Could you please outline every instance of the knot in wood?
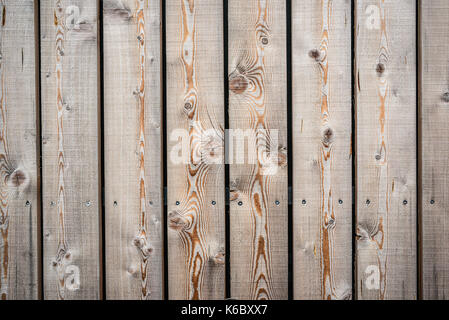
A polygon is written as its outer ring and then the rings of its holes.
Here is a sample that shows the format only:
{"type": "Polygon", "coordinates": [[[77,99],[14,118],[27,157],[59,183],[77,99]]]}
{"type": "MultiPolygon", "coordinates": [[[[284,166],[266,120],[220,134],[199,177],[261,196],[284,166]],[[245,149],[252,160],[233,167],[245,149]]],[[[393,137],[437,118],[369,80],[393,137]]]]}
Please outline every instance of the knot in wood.
{"type": "Polygon", "coordinates": [[[378,75],[379,76],[380,76],[384,73],[386,68],[384,64],[382,63],[378,63],[376,67],[376,71],[378,75]]]}
{"type": "Polygon", "coordinates": [[[444,94],[443,92],[441,99],[443,100],[441,101],[448,102],[449,102],[449,92],[445,92],[444,94]]]}
{"type": "Polygon", "coordinates": [[[323,130],[322,138],[322,142],[326,147],[330,145],[332,143],[334,136],[333,130],[332,129],[328,127],[323,130]]]}
{"type": "Polygon", "coordinates": [[[232,77],[230,80],[229,86],[230,90],[236,94],[241,94],[246,91],[246,90],[248,86],[248,82],[246,78],[242,75],[239,75],[232,77]]]}
{"type": "Polygon", "coordinates": [[[181,230],[186,229],[188,226],[187,220],[178,212],[176,211],[171,211],[168,216],[169,228],[180,231],[181,230]]]}
{"type": "Polygon", "coordinates": [[[308,54],[309,56],[310,57],[316,60],[317,61],[321,60],[320,59],[320,53],[317,49],[313,49],[311,50],[310,50],[308,54]]]}
{"type": "Polygon", "coordinates": [[[213,262],[217,265],[224,265],[225,263],[225,254],[223,252],[219,252],[219,253],[212,257],[213,262]]]}
{"type": "Polygon", "coordinates": [[[13,187],[18,187],[26,183],[27,179],[27,177],[25,173],[23,171],[19,170],[15,170],[9,177],[8,180],[8,184],[13,187]]]}

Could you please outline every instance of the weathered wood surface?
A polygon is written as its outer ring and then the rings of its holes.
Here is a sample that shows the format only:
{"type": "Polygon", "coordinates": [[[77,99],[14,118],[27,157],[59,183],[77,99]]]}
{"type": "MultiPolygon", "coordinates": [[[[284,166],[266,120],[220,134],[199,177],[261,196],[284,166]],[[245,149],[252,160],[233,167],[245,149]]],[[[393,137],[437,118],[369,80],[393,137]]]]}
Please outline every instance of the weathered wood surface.
{"type": "Polygon", "coordinates": [[[447,123],[449,116],[449,27],[448,21],[449,13],[449,2],[442,0],[420,1],[420,45],[421,51],[420,64],[421,138],[420,142],[421,184],[421,210],[422,272],[422,299],[449,299],[449,235],[448,231],[449,221],[449,174],[449,127],[447,123]]]}
{"type": "Polygon", "coordinates": [[[308,1],[293,1],[292,15],[293,133],[293,155],[294,251],[294,299],[351,299],[352,293],[352,188],[351,103],[351,1],[308,1]]]}
{"type": "Polygon", "coordinates": [[[247,133],[249,148],[245,151],[244,145],[235,145],[244,136],[238,131],[234,131],[236,139],[231,148],[234,155],[230,167],[231,204],[230,209],[230,238],[231,297],[239,299],[286,299],[288,294],[288,189],[287,166],[287,105],[286,30],[286,5],[285,1],[254,0],[244,1],[230,0],[228,12],[229,42],[229,85],[230,91],[229,114],[229,128],[247,133]],[[247,155],[244,165],[237,162],[240,155],[245,159],[247,155]]]}
{"type": "Polygon", "coordinates": [[[38,299],[39,262],[38,243],[38,225],[40,210],[38,171],[36,138],[37,134],[36,72],[35,21],[35,7],[32,0],[1,0],[0,5],[1,19],[0,30],[0,187],[0,300],[27,299],[38,299]]]}
{"type": "Polygon", "coordinates": [[[103,2],[104,26],[104,72],[105,152],[106,264],[106,294],[108,299],[162,299],[163,276],[162,271],[163,258],[162,243],[163,238],[162,195],[161,109],[160,6],[159,1],[107,0],[103,2]]]}
{"type": "Polygon", "coordinates": [[[416,182],[416,93],[416,9],[414,0],[399,1],[387,0],[357,0],[356,5],[355,45],[356,49],[356,136],[357,163],[356,174],[357,206],[356,227],[357,299],[415,299],[417,295],[416,211],[417,207],[416,182]]]}
{"type": "Polygon", "coordinates": [[[224,299],[225,271],[224,167],[223,163],[224,135],[224,90],[223,67],[223,5],[221,0],[166,0],[167,106],[167,135],[168,147],[167,151],[168,251],[168,278],[170,299],[224,299]]]}
{"type": "Polygon", "coordinates": [[[44,298],[49,299],[98,299],[100,295],[100,210],[99,183],[100,179],[99,154],[98,57],[98,34],[97,27],[98,5],[96,1],[79,1],[52,0],[40,2],[41,22],[41,76],[42,98],[43,215],[44,222],[43,239],[44,298]]]}

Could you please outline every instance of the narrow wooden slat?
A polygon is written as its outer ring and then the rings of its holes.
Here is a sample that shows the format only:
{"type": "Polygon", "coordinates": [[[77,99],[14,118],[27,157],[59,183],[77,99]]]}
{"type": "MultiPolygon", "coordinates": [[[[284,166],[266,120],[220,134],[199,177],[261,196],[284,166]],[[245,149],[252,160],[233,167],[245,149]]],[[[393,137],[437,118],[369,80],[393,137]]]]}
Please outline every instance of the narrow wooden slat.
{"type": "Polygon", "coordinates": [[[41,52],[42,128],[43,185],[44,253],[43,267],[44,271],[44,299],[98,299],[100,295],[100,285],[99,216],[100,212],[99,181],[99,143],[98,131],[99,123],[98,110],[98,40],[97,23],[98,5],[96,1],[78,0],[79,1],[53,0],[41,2],[41,52]]]}
{"type": "Polygon", "coordinates": [[[351,112],[351,7],[350,1],[293,1],[292,15],[293,103],[293,150],[294,248],[294,298],[299,299],[351,299],[352,293],[352,185],[351,112]]]}
{"type": "Polygon", "coordinates": [[[447,123],[449,116],[449,6],[449,2],[442,0],[434,0],[430,1],[420,1],[420,39],[421,61],[420,65],[421,137],[421,192],[422,268],[422,299],[449,299],[449,235],[447,227],[449,223],[448,217],[449,209],[449,177],[448,173],[449,163],[449,127],[447,123]]]}
{"type": "Polygon", "coordinates": [[[287,128],[286,3],[282,1],[258,0],[230,0],[228,15],[229,37],[229,83],[230,91],[229,118],[230,138],[234,140],[230,146],[230,185],[231,189],[230,222],[230,238],[231,297],[239,299],[286,299],[288,294],[288,194],[287,161],[287,128]],[[245,133],[248,138],[248,150],[241,144],[237,145],[237,141],[242,141],[245,133]],[[249,156],[242,165],[239,156],[249,156]]]}
{"type": "Polygon", "coordinates": [[[356,56],[356,75],[357,179],[356,255],[357,267],[357,299],[415,299],[417,295],[416,211],[417,207],[416,178],[416,40],[416,6],[414,0],[399,1],[389,0],[356,0],[356,25],[355,34],[356,56]]]}
{"type": "Polygon", "coordinates": [[[38,175],[36,139],[37,135],[36,106],[35,24],[35,7],[32,0],[1,0],[0,5],[1,18],[0,31],[0,189],[0,300],[12,299],[38,299],[38,271],[38,217],[40,204],[38,200],[38,175]]]}
{"type": "Polygon", "coordinates": [[[163,282],[162,267],[163,260],[162,243],[162,224],[161,135],[160,29],[160,1],[107,0],[103,2],[104,24],[104,60],[105,162],[106,252],[106,277],[107,299],[162,299],[162,286],[163,282]]]}
{"type": "Polygon", "coordinates": [[[170,299],[224,299],[225,271],[224,167],[223,163],[224,127],[223,34],[222,0],[166,0],[167,106],[167,139],[168,143],[167,158],[168,244],[168,278],[170,299]]]}

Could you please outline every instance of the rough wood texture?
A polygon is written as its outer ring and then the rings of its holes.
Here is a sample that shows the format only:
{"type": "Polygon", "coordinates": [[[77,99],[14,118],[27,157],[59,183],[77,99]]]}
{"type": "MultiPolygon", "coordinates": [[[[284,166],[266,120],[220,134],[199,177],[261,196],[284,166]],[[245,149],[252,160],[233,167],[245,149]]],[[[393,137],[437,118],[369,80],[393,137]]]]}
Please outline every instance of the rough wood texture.
{"type": "Polygon", "coordinates": [[[167,152],[168,198],[168,278],[170,299],[224,299],[225,260],[224,181],[223,148],[224,130],[223,29],[222,0],[166,0],[167,58],[167,132],[168,148],[167,152]],[[177,163],[178,154],[183,154],[183,161],[177,163]],[[180,148],[183,135],[183,148],[180,148]]]}
{"type": "Polygon", "coordinates": [[[0,29],[0,189],[0,300],[12,299],[37,299],[39,274],[38,269],[38,217],[40,204],[38,197],[38,181],[36,137],[37,133],[36,120],[37,111],[36,106],[35,25],[35,8],[32,0],[1,0],[0,5],[1,18],[0,29]]]}
{"type": "Polygon", "coordinates": [[[105,144],[105,174],[106,238],[106,294],[108,299],[162,299],[163,276],[162,271],[163,256],[162,247],[162,221],[161,136],[160,17],[160,1],[107,0],[103,2],[104,30],[105,144]]]}
{"type": "Polygon", "coordinates": [[[415,299],[417,295],[416,210],[417,199],[416,192],[416,43],[415,35],[416,27],[416,9],[414,0],[399,1],[387,0],[357,0],[356,5],[356,28],[355,32],[356,64],[357,189],[357,206],[356,229],[357,289],[358,299],[415,299]]]}
{"type": "MultiPolygon", "coordinates": [[[[234,156],[230,165],[231,203],[230,211],[231,243],[230,253],[231,271],[231,297],[239,299],[286,299],[288,292],[288,189],[287,166],[287,133],[286,18],[286,5],[284,1],[261,0],[250,0],[246,1],[230,0],[228,20],[229,32],[229,85],[230,89],[229,122],[230,129],[247,131],[249,149],[247,153],[243,145],[233,146],[233,152],[237,156],[247,154],[246,164],[238,164],[234,156]]],[[[242,134],[234,132],[238,139],[242,134]]]]}
{"type": "Polygon", "coordinates": [[[94,1],[80,0],[76,1],[52,0],[41,2],[41,55],[42,115],[43,190],[44,248],[44,298],[49,299],[98,299],[100,295],[100,258],[99,243],[100,235],[99,158],[98,75],[97,22],[98,4],[94,1]]]}
{"type": "Polygon", "coordinates": [[[294,298],[299,299],[351,299],[352,293],[352,177],[351,120],[351,1],[308,0],[293,2],[292,12],[293,106],[293,140],[294,236],[294,298]]]}
{"type": "Polygon", "coordinates": [[[449,236],[448,229],[449,221],[448,217],[449,209],[449,145],[448,141],[449,129],[447,122],[449,118],[449,8],[449,2],[444,0],[434,0],[430,1],[420,1],[420,33],[421,61],[420,65],[421,123],[421,188],[422,272],[422,299],[449,299],[449,236]]]}

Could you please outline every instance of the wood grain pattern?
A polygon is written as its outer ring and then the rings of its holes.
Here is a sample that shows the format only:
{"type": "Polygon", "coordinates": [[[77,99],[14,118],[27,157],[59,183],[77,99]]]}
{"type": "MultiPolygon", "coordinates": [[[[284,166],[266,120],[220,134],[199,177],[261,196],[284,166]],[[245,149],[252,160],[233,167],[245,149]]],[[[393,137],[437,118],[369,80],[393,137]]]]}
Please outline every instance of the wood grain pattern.
{"type": "Polygon", "coordinates": [[[293,141],[294,155],[293,159],[294,217],[294,298],[299,299],[352,299],[352,167],[351,132],[351,7],[350,1],[294,1],[292,10],[293,78],[293,141]]]}
{"type": "Polygon", "coordinates": [[[11,300],[38,299],[38,270],[38,219],[39,209],[37,147],[36,106],[35,23],[35,7],[33,1],[21,1],[4,0],[0,2],[1,21],[0,28],[0,189],[0,300],[11,300]]]}
{"type": "Polygon", "coordinates": [[[222,0],[166,0],[167,52],[167,111],[168,157],[167,161],[168,187],[168,278],[170,299],[224,299],[225,228],[224,215],[224,178],[223,151],[224,141],[223,45],[222,0]],[[176,162],[177,153],[182,153],[184,161],[176,162]],[[180,137],[183,136],[184,148],[179,151],[180,137]]]}
{"type": "Polygon", "coordinates": [[[105,160],[106,252],[106,286],[108,299],[162,299],[163,276],[162,271],[163,256],[162,247],[162,188],[161,165],[162,158],[161,141],[160,30],[160,1],[108,0],[103,2],[104,24],[104,55],[105,63],[104,72],[105,94],[105,160]]]}
{"type": "MultiPolygon", "coordinates": [[[[229,86],[230,90],[229,119],[229,128],[235,130],[249,130],[248,143],[251,147],[247,155],[254,158],[254,164],[249,163],[243,164],[234,163],[230,165],[231,201],[230,215],[231,249],[231,297],[239,299],[286,299],[288,292],[288,234],[287,230],[288,212],[287,146],[286,131],[287,126],[286,45],[286,7],[284,1],[260,0],[241,1],[231,0],[229,4],[229,86]]],[[[237,146],[236,156],[244,154],[245,150],[237,146]]]]}
{"type": "Polygon", "coordinates": [[[100,260],[99,241],[100,237],[99,156],[98,128],[99,124],[98,109],[98,43],[97,24],[98,4],[94,1],[75,1],[53,0],[41,2],[41,46],[42,112],[43,185],[44,253],[44,298],[49,299],[98,299],[100,295],[100,260]]]}
{"type": "Polygon", "coordinates": [[[449,289],[447,285],[449,277],[449,235],[447,231],[449,206],[449,178],[448,174],[449,162],[449,148],[448,139],[449,129],[447,123],[449,115],[449,26],[447,22],[449,15],[449,2],[441,0],[434,1],[420,1],[420,46],[421,50],[420,77],[421,144],[420,148],[421,172],[421,195],[422,264],[422,299],[449,299],[449,289]]]}
{"type": "Polygon", "coordinates": [[[415,1],[367,0],[357,0],[356,5],[356,19],[355,42],[356,48],[357,158],[357,209],[356,226],[357,290],[359,299],[413,299],[417,298],[416,221],[416,123],[416,59],[415,18],[416,14],[415,1]]]}

